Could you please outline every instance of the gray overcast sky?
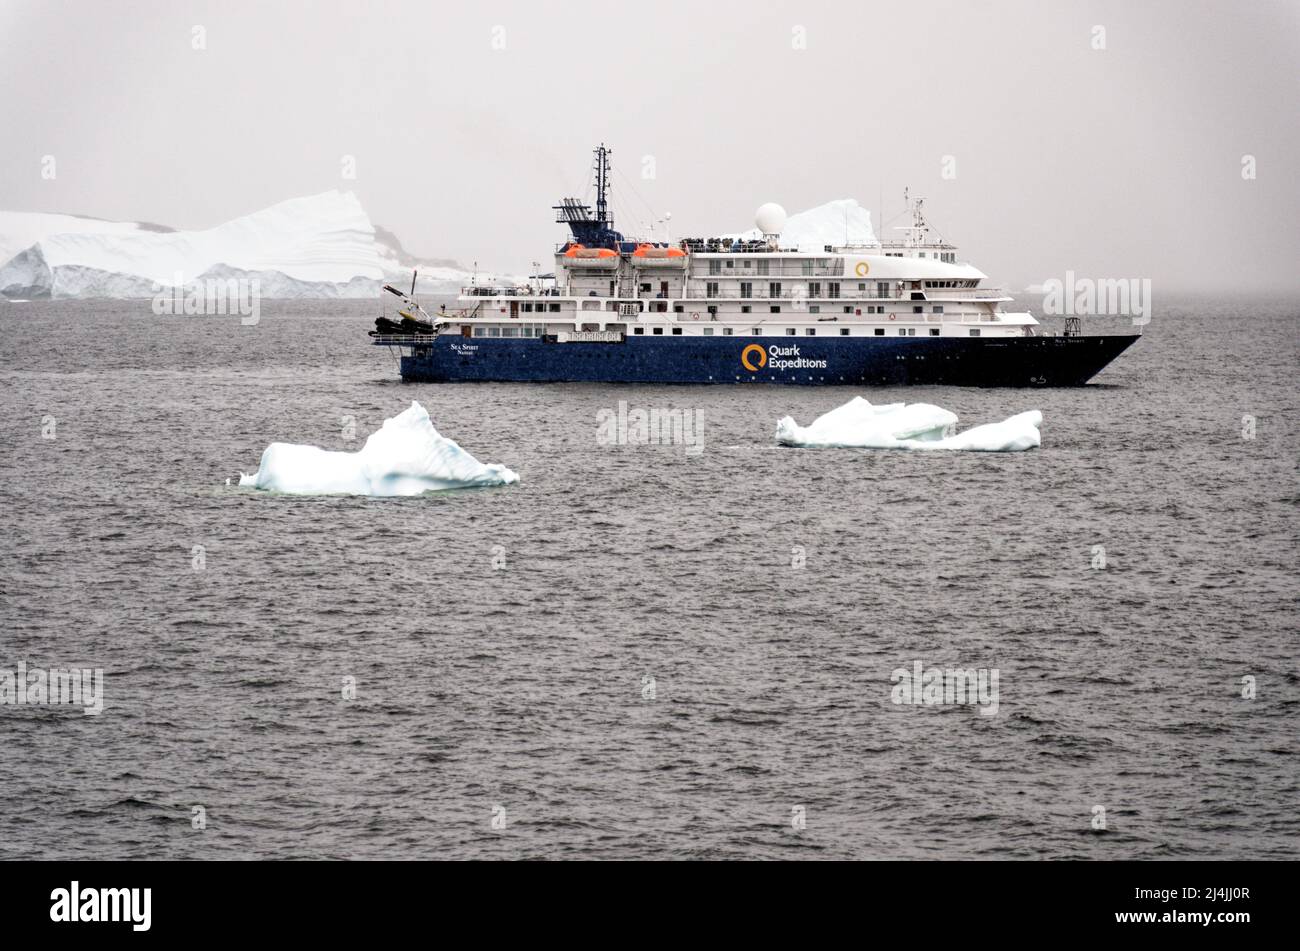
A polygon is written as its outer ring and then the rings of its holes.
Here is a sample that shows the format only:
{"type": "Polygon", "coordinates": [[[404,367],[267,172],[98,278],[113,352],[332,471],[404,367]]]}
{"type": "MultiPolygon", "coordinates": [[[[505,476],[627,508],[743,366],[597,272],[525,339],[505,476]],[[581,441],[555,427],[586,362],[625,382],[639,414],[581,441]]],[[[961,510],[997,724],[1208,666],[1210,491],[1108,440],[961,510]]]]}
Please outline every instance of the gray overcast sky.
{"type": "Polygon", "coordinates": [[[0,206],[203,228],[290,197],[341,187],[356,191],[374,222],[396,232],[412,252],[522,272],[564,235],[548,206],[586,183],[591,148],[601,139],[613,148],[619,206],[641,215],[671,210],[675,237],[745,229],[759,204],[774,199],[793,212],[842,196],[897,214],[904,184],[926,198],[932,222],[995,280],[1019,287],[1073,270],[1081,277],[1151,277],[1155,292],[1213,287],[1300,291],[1300,1],[1280,2],[804,2],[503,3],[47,0],[0,2],[0,206]],[[56,156],[57,179],[41,179],[41,157],[56,156]],[[1257,179],[1242,180],[1242,156],[1256,156],[1257,179]],[[341,178],[343,155],[356,156],[356,181],[341,178]],[[206,31],[206,50],[191,47],[194,26],[206,31]],[[955,158],[955,179],[941,178],[944,156],[955,158]],[[653,156],[655,178],[642,179],[643,156],[653,156]],[[1092,49],[1097,25],[1105,27],[1105,51],[1092,49]]]}

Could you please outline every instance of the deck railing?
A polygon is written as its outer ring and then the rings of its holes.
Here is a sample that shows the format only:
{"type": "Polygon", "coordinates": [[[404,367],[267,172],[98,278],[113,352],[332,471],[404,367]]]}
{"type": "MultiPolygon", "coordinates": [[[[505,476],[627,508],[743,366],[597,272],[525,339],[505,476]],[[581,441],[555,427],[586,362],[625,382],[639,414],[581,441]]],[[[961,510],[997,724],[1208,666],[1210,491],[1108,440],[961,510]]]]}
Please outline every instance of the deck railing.
{"type": "Polygon", "coordinates": [[[437,338],[437,334],[401,335],[385,334],[371,336],[372,343],[390,345],[398,344],[407,345],[426,345],[431,343],[437,338]]]}

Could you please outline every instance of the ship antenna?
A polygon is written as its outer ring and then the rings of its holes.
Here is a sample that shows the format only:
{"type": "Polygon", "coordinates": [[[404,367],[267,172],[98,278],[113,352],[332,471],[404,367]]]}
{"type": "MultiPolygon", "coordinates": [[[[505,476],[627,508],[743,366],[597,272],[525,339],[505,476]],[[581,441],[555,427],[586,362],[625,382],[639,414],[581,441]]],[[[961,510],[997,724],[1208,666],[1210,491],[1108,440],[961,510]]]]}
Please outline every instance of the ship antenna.
{"type": "Polygon", "coordinates": [[[925,236],[930,229],[925,220],[922,208],[925,198],[911,199],[909,188],[905,187],[904,192],[905,205],[909,207],[911,212],[911,224],[898,228],[905,232],[904,244],[908,247],[916,247],[925,244],[925,236]]]}
{"type": "Polygon", "coordinates": [[[602,143],[596,150],[595,168],[597,191],[597,218],[603,227],[612,227],[613,221],[608,215],[607,193],[609,188],[609,173],[610,169],[609,156],[613,151],[606,148],[602,143]]]}

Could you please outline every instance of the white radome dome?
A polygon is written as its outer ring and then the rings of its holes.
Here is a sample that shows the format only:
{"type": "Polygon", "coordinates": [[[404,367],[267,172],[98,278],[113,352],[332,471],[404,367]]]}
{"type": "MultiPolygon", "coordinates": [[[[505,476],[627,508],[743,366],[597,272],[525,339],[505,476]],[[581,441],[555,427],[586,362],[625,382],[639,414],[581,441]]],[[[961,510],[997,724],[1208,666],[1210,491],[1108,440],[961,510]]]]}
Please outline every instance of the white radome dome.
{"type": "Polygon", "coordinates": [[[768,202],[757,209],[755,223],[759,231],[766,235],[776,235],[781,233],[785,226],[788,217],[784,208],[780,204],[768,202]]]}

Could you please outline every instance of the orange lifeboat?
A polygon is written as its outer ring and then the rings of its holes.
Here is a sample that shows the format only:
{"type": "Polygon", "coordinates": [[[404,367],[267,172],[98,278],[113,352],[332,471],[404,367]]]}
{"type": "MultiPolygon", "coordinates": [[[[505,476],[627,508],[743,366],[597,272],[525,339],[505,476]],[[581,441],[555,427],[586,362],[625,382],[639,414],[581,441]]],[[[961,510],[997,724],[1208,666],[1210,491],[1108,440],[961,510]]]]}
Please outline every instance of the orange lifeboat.
{"type": "Polygon", "coordinates": [[[631,256],[636,264],[642,266],[657,266],[682,267],[686,264],[687,253],[679,247],[658,247],[647,244],[640,244],[631,256]]]}
{"type": "Polygon", "coordinates": [[[618,258],[618,252],[607,248],[587,248],[579,244],[573,244],[565,253],[565,258],[596,259],[618,258]]]}
{"type": "Polygon", "coordinates": [[[668,258],[682,258],[686,257],[686,252],[679,247],[655,247],[648,244],[640,244],[632,255],[637,258],[663,259],[668,258]]]}

